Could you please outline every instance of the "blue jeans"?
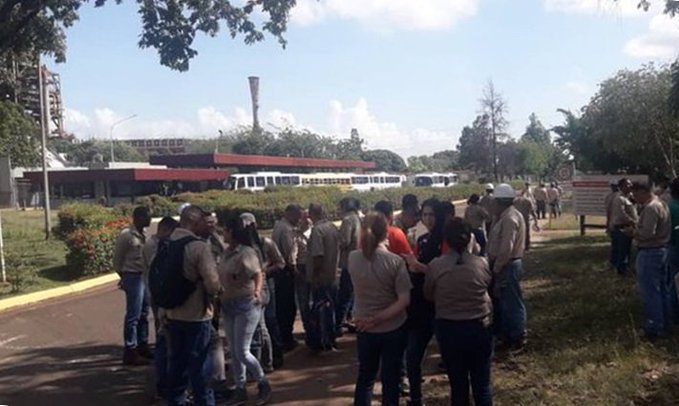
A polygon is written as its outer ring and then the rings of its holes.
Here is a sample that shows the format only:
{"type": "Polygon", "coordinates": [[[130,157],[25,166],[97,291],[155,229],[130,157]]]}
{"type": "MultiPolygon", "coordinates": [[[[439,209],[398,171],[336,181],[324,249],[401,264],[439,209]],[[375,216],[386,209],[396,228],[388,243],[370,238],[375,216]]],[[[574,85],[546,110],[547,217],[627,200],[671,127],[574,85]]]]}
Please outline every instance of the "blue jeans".
{"type": "Polygon", "coordinates": [[[208,360],[212,327],[210,321],[202,321],[190,322],[174,320],[169,320],[167,326],[169,355],[168,376],[168,405],[173,406],[181,406],[185,404],[185,393],[190,381],[195,405],[215,406],[215,402],[213,392],[209,385],[212,375],[211,364],[208,360]]]}
{"type": "Polygon", "coordinates": [[[679,272],[679,247],[675,246],[670,246],[668,256],[668,272],[667,289],[668,301],[670,305],[671,317],[675,324],[679,324],[679,298],[677,294],[677,290],[675,281],[675,277],[679,272]]]}
{"type": "Polygon", "coordinates": [[[487,243],[486,234],[484,229],[482,228],[478,228],[480,229],[476,229],[472,230],[472,234],[473,233],[476,240],[480,247],[480,251],[479,255],[481,256],[485,256],[485,251],[487,243]]]}
{"type": "Polygon", "coordinates": [[[340,276],[339,285],[336,302],[335,325],[335,329],[339,331],[353,306],[353,285],[347,268],[342,268],[340,276]]]}
{"type": "Polygon", "coordinates": [[[330,349],[335,343],[335,312],[334,303],[336,295],[336,288],[332,286],[313,288],[312,296],[313,304],[309,320],[309,328],[307,336],[308,344],[311,348],[320,350],[323,349],[330,349]]]}
{"type": "Polygon", "coordinates": [[[408,335],[406,353],[406,371],[410,388],[410,398],[414,401],[422,400],[422,363],[428,346],[434,333],[433,318],[424,322],[420,322],[415,326],[408,328],[408,335]]]}
{"type": "Polygon", "coordinates": [[[273,368],[273,349],[272,338],[267,326],[265,314],[266,305],[262,312],[260,320],[253,336],[250,348],[252,353],[259,361],[262,367],[266,367],[273,368]]]}
{"type": "Polygon", "coordinates": [[[407,341],[407,332],[403,326],[393,331],[382,333],[357,333],[357,349],[359,364],[358,373],[354,397],[354,406],[370,406],[372,401],[373,389],[377,372],[381,369],[382,395],[382,405],[399,406],[399,389],[401,361],[407,341]]]}
{"type": "Polygon", "coordinates": [[[651,249],[640,249],[637,256],[637,280],[643,309],[644,325],[645,332],[650,335],[655,335],[664,334],[668,331],[670,318],[667,291],[667,256],[668,250],[665,248],[655,248],[651,249]]]}
{"type": "Polygon", "coordinates": [[[252,298],[241,298],[222,302],[222,310],[224,321],[224,328],[230,351],[232,360],[232,371],[235,385],[239,388],[244,388],[246,383],[246,372],[248,372],[254,377],[257,382],[265,381],[264,373],[260,364],[256,357],[250,352],[250,348],[255,331],[262,317],[263,311],[262,307],[255,304],[252,298]]]}
{"type": "Polygon", "coordinates": [[[304,264],[298,264],[294,282],[295,284],[295,295],[297,308],[298,308],[305,332],[309,332],[309,317],[311,310],[311,288],[306,275],[306,268],[304,264]]]}
{"type": "Polygon", "coordinates": [[[266,281],[269,292],[270,299],[264,310],[264,316],[265,322],[271,341],[272,347],[277,348],[282,348],[282,342],[280,329],[277,317],[277,309],[276,286],[274,278],[267,278],[266,281]]]}
{"type": "Polygon", "coordinates": [[[629,236],[625,235],[619,228],[614,228],[611,233],[612,243],[612,251],[613,265],[619,274],[626,274],[629,267],[630,255],[632,240],[629,236]]]}
{"type": "Polygon", "coordinates": [[[492,331],[490,327],[486,326],[479,320],[457,321],[437,319],[435,324],[436,335],[443,360],[446,366],[451,392],[450,396],[451,404],[458,406],[469,406],[469,386],[471,381],[474,402],[476,406],[492,406],[491,375],[491,363],[493,351],[492,331]]]}
{"type": "Polygon", "coordinates": [[[494,283],[500,283],[500,286],[496,290],[499,294],[494,303],[495,316],[494,320],[496,333],[500,339],[508,343],[513,343],[519,341],[525,336],[526,314],[526,310],[523,300],[520,282],[523,272],[521,259],[517,259],[510,262],[501,269],[501,280],[494,283]]]}
{"type": "Polygon", "coordinates": [[[136,348],[139,344],[148,344],[148,324],[149,302],[146,288],[141,273],[126,272],[121,274],[121,286],[125,293],[126,297],[126,311],[124,321],[124,343],[126,348],[136,348]]]}

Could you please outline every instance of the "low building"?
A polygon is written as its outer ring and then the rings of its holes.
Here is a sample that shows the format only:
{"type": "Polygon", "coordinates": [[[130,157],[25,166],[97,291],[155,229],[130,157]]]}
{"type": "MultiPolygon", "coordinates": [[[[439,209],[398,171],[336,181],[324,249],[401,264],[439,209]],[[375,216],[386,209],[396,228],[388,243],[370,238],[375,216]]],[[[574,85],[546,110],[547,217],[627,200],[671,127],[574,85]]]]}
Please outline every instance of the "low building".
{"type": "MultiPolygon", "coordinates": [[[[152,194],[171,195],[186,192],[200,192],[212,189],[222,189],[229,176],[228,171],[216,169],[182,169],[146,166],[142,167],[91,169],[80,169],[52,171],[48,172],[50,187],[50,202],[55,208],[64,203],[75,201],[93,203],[106,202],[107,206],[125,202],[133,203],[135,198],[152,194]]],[[[24,178],[28,179],[32,186],[33,194],[42,195],[41,191],[43,187],[43,172],[35,171],[33,172],[24,172],[24,178]]]]}

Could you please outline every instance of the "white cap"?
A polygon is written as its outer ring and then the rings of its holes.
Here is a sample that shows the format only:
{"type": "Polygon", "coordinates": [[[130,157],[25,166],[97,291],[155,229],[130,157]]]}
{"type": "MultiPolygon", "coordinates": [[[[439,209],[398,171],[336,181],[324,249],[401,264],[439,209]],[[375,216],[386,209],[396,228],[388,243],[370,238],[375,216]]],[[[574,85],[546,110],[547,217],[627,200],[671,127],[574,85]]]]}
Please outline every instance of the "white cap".
{"type": "Polygon", "coordinates": [[[249,212],[245,212],[240,215],[240,218],[244,226],[246,227],[252,224],[256,225],[256,218],[253,214],[249,212]]]}
{"type": "Polygon", "coordinates": [[[505,183],[498,185],[494,192],[494,197],[498,199],[513,199],[517,196],[514,190],[509,184],[503,184],[505,183]]]}
{"type": "Polygon", "coordinates": [[[494,185],[492,183],[488,183],[486,186],[485,190],[494,190],[494,185]]]}
{"type": "Polygon", "coordinates": [[[186,202],[179,205],[177,210],[179,215],[181,215],[184,210],[188,207],[192,205],[191,204],[187,202],[186,202]]]}

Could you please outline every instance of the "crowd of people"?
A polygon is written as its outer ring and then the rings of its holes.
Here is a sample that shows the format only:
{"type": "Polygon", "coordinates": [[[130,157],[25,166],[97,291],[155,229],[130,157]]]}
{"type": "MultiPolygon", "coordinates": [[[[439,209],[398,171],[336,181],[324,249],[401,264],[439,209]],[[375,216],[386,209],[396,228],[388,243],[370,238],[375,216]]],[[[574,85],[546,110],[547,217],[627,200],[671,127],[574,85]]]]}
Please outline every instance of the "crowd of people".
{"type": "Polygon", "coordinates": [[[633,242],[637,250],[635,271],[643,312],[643,327],[646,339],[653,340],[667,336],[673,323],[679,324],[679,302],[677,298],[677,276],[679,272],[679,177],[659,190],[654,191],[648,182],[633,182],[626,178],[616,181],[611,181],[611,191],[606,197],[604,203],[606,210],[606,230],[611,239],[610,264],[622,278],[631,274],[630,260],[633,242]]]}
{"type": "Polygon", "coordinates": [[[141,206],[134,210],[132,224],[118,236],[113,262],[126,296],[123,363],[130,366],[154,364],[157,395],[170,405],[245,405],[248,400],[247,381],[257,383],[256,405],[266,405],[273,397],[267,374],[283,366],[285,355],[300,344],[293,333],[297,316],[302,320],[304,343],[312,353],[336,352],[338,336],[356,333],[358,361],[354,405],[370,405],[377,374],[381,371],[383,405],[399,405],[399,399],[408,396],[408,405],[423,405],[422,364],[431,341],[435,336],[442,358],[440,366],[447,373],[451,386],[451,405],[470,404],[470,386],[475,405],[492,405],[491,360],[494,351],[517,350],[526,344],[526,312],[521,291],[522,259],[529,243],[531,219],[537,222],[541,194],[528,186],[520,192],[506,184],[488,185],[485,196],[471,195],[465,213],[458,218],[454,204],[433,198],[420,202],[415,195],[404,195],[398,215],[388,200],[366,209],[353,197],[338,202],[342,217],[339,227],[329,220],[324,207],[314,203],[306,209],[291,203],[276,223],[270,238],[261,238],[253,213],[239,213],[217,222],[213,215],[194,205],[182,205],[178,222],[168,216],[159,221],[156,234],[147,238],[143,230],[151,224],[148,210],[141,206]],[[154,353],[148,345],[148,311],[153,312],[157,339],[154,353]]]}

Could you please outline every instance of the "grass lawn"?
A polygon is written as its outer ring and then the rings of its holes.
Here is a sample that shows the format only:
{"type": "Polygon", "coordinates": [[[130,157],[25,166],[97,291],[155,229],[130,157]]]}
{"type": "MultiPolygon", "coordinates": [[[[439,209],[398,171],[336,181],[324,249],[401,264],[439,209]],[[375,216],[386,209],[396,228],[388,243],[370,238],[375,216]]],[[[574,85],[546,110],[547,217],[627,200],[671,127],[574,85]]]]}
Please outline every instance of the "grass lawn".
{"type": "MultiPolygon", "coordinates": [[[[595,236],[563,238],[547,241],[530,253],[525,262],[524,292],[528,313],[529,344],[523,352],[496,359],[493,368],[494,396],[498,405],[679,405],[679,336],[651,344],[640,339],[640,308],[634,277],[620,278],[607,266],[608,240],[604,235],[595,236]]],[[[433,404],[442,405],[447,395],[447,382],[441,382],[430,387],[433,404]]]]}
{"type": "MultiPolygon", "coordinates": [[[[2,210],[2,216],[3,234],[5,246],[5,255],[9,257],[17,255],[25,259],[27,266],[35,268],[36,273],[31,282],[22,292],[10,293],[10,286],[0,286],[0,298],[4,298],[12,295],[42,290],[62,285],[69,282],[65,270],[65,257],[66,249],[63,242],[53,237],[49,240],[45,240],[44,233],[44,213],[40,211],[30,211],[2,210]]],[[[56,223],[56,212],[52,223],[56,223]]]]}

